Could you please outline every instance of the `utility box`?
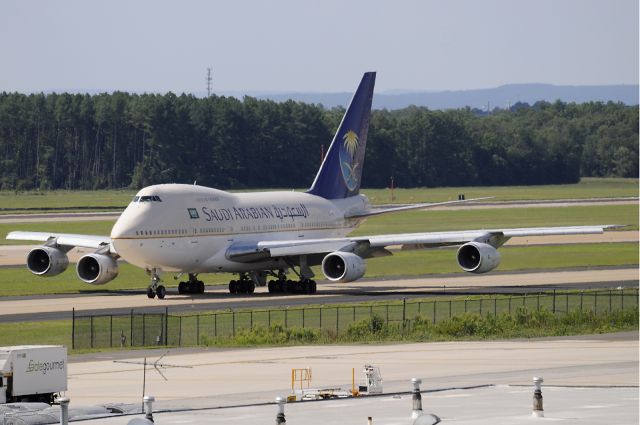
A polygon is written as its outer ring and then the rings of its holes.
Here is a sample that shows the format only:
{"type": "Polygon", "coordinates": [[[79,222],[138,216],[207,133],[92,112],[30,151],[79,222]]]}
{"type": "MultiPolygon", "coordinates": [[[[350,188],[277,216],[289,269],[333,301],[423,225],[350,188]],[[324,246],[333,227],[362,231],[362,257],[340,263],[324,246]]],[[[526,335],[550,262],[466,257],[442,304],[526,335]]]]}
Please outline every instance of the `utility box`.
{"type": "Polygon", "coordinates": [[[383,394],[382,379],[379,367],[374,366],[370,365],[364,365],[363,371],[365,378],[365,385],[359,386],[359,393],[364,395],[383,394]]]}
{"type": "Polygon", "coordinates": [[[53,403],[58,393],[67,390],[67,349],[63,346],[22,346],[0,347],[0,403],[23,402],[38,402],[53,403]]]}

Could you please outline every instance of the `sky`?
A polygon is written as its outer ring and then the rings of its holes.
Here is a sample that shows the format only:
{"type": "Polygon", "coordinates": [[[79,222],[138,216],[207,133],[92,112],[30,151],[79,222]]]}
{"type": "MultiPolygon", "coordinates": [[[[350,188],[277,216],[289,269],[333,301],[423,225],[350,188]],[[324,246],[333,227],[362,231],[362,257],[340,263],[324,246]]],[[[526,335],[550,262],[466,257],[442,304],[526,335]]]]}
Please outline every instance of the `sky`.
{"type": "Polygon", "coordinates": [[[326,92],[353,91],[364,71],[378,71],[376,91],[403,90],[452,90],[486,88],[515,83],[543,83],[566,85],[638,84],[639,64],[638,0],[317,0],[176,0],[1,0],[0,5],[0,91],[36,92],[45,91],[115,91],[195,93],[206,91],[206,68],[213,68],[213,92],[299,91],[326,92]]]}

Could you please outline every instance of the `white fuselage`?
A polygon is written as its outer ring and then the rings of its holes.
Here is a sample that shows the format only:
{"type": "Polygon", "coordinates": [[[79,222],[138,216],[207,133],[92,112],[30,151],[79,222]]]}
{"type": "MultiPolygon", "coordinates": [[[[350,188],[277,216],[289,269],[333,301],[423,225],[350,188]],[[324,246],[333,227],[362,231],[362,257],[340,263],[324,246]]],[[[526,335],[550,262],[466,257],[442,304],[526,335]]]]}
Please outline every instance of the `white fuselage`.
{"type": "Polygon", "coordinates": [[[240,272],[252,270],[280,268],[284,265],[277,260],[268,260],[258,264],[230,261],[225,255],[231,244],[343,237],[359,225],[362,219],[345,219],[345,214],[369,210],[369,202],[363,194],[344,199],[330,200],[305,193],[280,191],[247,193],[232,193],[196,185],[166,184],[146,187],[140,191],[118,219],[111,232],[112,243],[117,253],[129,263],[148,269],[157,268],[165,271],[194,273],[207,272],[240,272]]]}

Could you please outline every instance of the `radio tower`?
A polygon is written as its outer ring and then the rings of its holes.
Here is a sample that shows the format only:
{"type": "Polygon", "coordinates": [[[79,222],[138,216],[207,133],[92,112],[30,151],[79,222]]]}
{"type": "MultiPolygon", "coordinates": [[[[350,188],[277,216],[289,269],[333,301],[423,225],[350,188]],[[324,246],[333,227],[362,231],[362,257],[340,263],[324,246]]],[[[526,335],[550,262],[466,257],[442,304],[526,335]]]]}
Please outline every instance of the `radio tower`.
{"type": "Polygon", "coordinates": [[[212,76],[212,68],[210,67],[208,68],[207,69],[207,75],[206,79],[207,85],[207,97],[209,97],[211,96],[212,76]]]}

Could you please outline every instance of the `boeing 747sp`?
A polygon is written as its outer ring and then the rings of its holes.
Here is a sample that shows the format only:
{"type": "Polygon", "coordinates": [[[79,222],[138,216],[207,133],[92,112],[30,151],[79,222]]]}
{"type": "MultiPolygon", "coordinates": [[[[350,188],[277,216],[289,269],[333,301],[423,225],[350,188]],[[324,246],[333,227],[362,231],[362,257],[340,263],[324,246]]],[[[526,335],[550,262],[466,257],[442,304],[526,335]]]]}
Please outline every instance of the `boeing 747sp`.
{"type": "Polygon", "coordinates": [[[139,191],[113,226],[110,237],[88,235],[14,231],[6,239],[42,241],[44,245],[30,250],[26,260],[28,269],[36,275],[51,276],[64,272],[68,265],[67,252],[74,247],[92,248],[96,251],[80,258],[76,267],[77,277],[88,284],[101,285],[113,280],[118,274],[118,258],[145,269],[152,279],[147,291],[148,298],[164,298],[167,290],[161,283],[161,273],[166,272],[189,277],[177,287],[179,293],[204,293],[204,283],[198,279],[199,273],[234,273],[240,277],[229,282],[230,293],[253,293],[256,286],[268,285],[269,292],[316,293],[316,285],[311,266],[320,265],[325,278],[335,282],[351,282],[365,275],[365,260],[372,257],[390,255],[389,246],[401,246],[406,250],[458,245],[457,262],[465,272],[487,273],[500,265],[499,249],[511,237],[602,233],[609,225],[484,230],[366,236],[351,237],[347,236],[369,216],[454,203],[461,201],[382,208],[372,207],[365,195],[359,194],[376,73],[368,72],[363,77],[349,105],[310,189],[303,193],[284,191],[253,193],[231,193],[198,185],[168,184],[148,186],[139,191]],[[287,271],[292,271],[299,277],[295,281],[287,280],[287,271]]]}

